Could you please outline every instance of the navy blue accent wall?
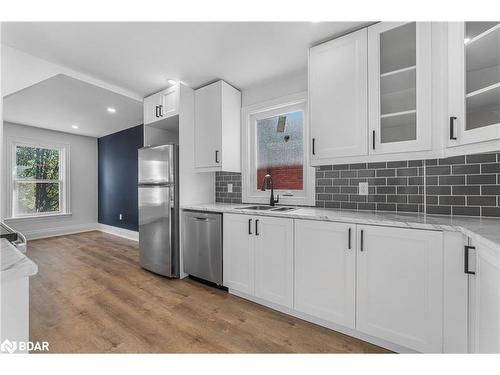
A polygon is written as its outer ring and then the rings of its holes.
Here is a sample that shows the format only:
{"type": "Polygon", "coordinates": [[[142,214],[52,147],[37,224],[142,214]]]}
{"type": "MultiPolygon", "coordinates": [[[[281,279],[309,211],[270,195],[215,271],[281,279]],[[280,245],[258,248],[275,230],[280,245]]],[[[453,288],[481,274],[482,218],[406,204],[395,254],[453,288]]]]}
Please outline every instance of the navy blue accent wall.
{"type": "Polygon", "coordinates": [[[136,231],[138,230],[138,189],[137,185],[138,175],[138,155],[137,150],[143,146],[143,124],[98,139],[98,222],[104,224],[136,231]],[[121,213],[123,220],[118,220],[121,213]]]}

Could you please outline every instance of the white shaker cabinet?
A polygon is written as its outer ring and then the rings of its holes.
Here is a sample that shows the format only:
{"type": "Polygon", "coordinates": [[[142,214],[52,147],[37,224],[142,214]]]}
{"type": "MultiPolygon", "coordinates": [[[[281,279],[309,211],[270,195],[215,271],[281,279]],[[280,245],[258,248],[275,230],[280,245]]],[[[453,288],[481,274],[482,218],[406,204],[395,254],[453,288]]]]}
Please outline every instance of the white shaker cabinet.
{"type": "Polygon", "coordinates": [[[500,353],[500,252],[491,248],[487,245],[477,241],[471,241],[470,246],[465,247],[465,257],[464,272],[469,273],[469,352],[476,353],[500,353]]]}
{"type": "Polygon", "coordinates": [[[449,120],[448,147],[500,139],[500,22],[450,22],[448,28],[448,102],[449,120]]]}
{"type": "Polygon", "coordinates": [[[293,306],[293,219],[237,214],[224,214],[223,249],[224,264],[223,269],[223,284],[232,291],[240,292],[276,304],[290,308],[293,306]]]}
{"type": "Polygon", "coordinates": [[[335,158],[342,157],[367,155],[367,30],[363,29],[311,48],[309,52],[309,110],[311,145],[311,165],[315,166],[335,163],[335,158]]]}
{"type": "Polygon", "coordinates": [[[144,124],[146,125],[177,115],[179,110],[179,93],[180,91],[178,83],[162,91],[144,98],[143,106],[144,116],[144,124]]]}
{"type": "Polygon", "coordinates": [[[368,27],[368,66],[370,149],[370,154],[399,153],[403,152],[428,150],[432,149],[431,138],[431,107],[432,103],[431,88],[431,22],[412,22],[408,23],[394,22],[383,22],[368,27]]]}
{"type": "Polygon", "coordinates": [[[372,335],[417,351],[429,353],[442,351],[443,329],[443,232],[387,227],[358,225],[357,280],[357,304],[356,327],[359,331],[372,335]]]}
{"type": "Polygon", "coordinates": [[[352,224],[305,220],[295,220],[295,310],[299,311],[324,320],[351,328],[355,328],[356,262],[356,236],[355,231],[356,225],[352,224]]]}
{"type": "Polygon", "coordinates": [[[195,168],[201,172],[225,171],[236,172],[241,172],[240,158],[240,126],[241,92],[223,81],[218,81],[195,91],[195,168]]]}
{"type": "Polygon", "coordinates": [[[223,214],[223,285],[231,289],[251,295],[254,295],[254,280],[255,266],[254,255],[255,237],[253,233],[254,222],[252,217],[248,215],[230,214],[223,214]]]}
{"type": "Polygon", "coordinates": [[[273,217],[258,217],[254,217],[255,223],[254,229],[255,241],[255,296],[270,302],[291,308],[293,307],[293,266],[294,262],[293,257],[294,242],[293,233],[293,220],[273,217]]]}

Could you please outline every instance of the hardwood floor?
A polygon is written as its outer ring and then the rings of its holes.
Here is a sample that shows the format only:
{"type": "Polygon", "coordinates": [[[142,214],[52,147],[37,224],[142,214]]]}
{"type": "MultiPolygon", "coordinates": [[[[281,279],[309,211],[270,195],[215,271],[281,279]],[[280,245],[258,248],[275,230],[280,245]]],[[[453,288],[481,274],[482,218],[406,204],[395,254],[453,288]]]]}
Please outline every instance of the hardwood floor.
{"type": "Polygon", "coordinates": [[[28,256],[39,265],[39,273],[30,279],[30,339],[49,341],[51,353],[302,353],[383,353],[384,349],[310,323],[280,313],[191,280],[170,280],[140,269],[138,258],[138,246],[136,242],[95,231],[79,234],[29,241],[28,256]]]}

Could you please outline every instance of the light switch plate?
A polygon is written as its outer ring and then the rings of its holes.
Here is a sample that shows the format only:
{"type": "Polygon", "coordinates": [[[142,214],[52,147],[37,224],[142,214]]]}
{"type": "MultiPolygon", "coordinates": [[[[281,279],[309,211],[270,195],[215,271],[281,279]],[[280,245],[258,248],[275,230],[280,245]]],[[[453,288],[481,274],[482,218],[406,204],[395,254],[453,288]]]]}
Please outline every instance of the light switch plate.
{"type": "Polygon", "coordinates": [[[359,185],[359,195],[368,195],[368,183],[366,182],[360,182],[359,185]]]}
{"type": "Polygon", "coordinates": [[[228,182],[227,189],[228,193],[232,193],[233,191],[233,184],[229,183],[228,182]]]}

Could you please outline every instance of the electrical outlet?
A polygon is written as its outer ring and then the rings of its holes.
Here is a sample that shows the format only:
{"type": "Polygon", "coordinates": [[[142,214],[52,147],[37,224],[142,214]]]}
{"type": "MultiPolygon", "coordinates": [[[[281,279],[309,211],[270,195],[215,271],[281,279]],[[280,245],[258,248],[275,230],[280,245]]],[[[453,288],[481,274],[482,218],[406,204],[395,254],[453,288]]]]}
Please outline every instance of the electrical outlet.
{"type": "Polygon", "coordinates": [[[119,220],[121,221],[123,219],[123,215],[121,214],[119,214],[119,220]]]}
{"type": "Polygon", "coordinates": [[[228,183],[227,188],[228,193],[232,193],[233,191],[233,185],[232,183],[228,183]]]}
{"type": "Polygon", "coordinates": [[[360,182],[359,185],[359,195],[368,195],[368,183],[366,182],[360,182]]]}

